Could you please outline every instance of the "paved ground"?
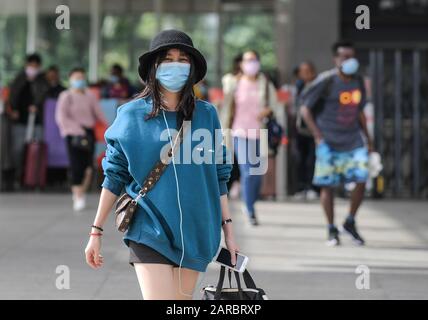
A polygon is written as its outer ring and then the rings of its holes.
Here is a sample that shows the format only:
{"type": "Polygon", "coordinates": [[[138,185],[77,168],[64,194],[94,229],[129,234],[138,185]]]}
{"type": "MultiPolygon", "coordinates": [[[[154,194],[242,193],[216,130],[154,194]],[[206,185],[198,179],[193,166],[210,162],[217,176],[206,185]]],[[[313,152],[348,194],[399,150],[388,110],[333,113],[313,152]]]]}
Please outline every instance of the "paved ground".
{"type": "MultiPolygon", "coordinates": [[[[366,202],[359,218],[361,230],[369,244],[363,248],[354,247],[349,241],[343,241],[343,247],[329,248],[324,245],[326,233],[323,216],[317,203],[299,203],[290,201],[281,203],[263,202],[258,203],[261,226],[254,228],[247,225],[245,218],[239,211],[239,202],[231,203],[234,210],[234,224],[241,251],[250,257],[249,268],[259,286],[264,288],[271,299],[428,299],[428,202],[390,201],[366,202]],[[357,277],[355,270],[358,265],[367,265],[370,271],[370,290],[358,290],[355,284],[357,277]]],[[[114,230],[112,219],[106,226],[103,251],[105,262],[103,269],[95,271],[89,268],[84,261],[83,251],[86,244],[88,227],[92,222],[98,198],[95,194],[90,197],[90,209],[78,216],[72,213],[70,196],[63,194],[0,194],[0,299],[140,299],[140,293],[133,269],[127,263],[128,251],[121,241],[120,234],[114,230]],[[58,290],[55,285],[57,276],[56,269],[59,265],[68,266],[70,271],[70,290],[58,290]]],[[[218,266],[211,264],[202,284],[215,284],[218,266]]],[[[345,201],[337,201],[339,222],[344,216],[347,208],[345,201]]],[[[201,297],[199,291],[194,299],[201,297]]]]}

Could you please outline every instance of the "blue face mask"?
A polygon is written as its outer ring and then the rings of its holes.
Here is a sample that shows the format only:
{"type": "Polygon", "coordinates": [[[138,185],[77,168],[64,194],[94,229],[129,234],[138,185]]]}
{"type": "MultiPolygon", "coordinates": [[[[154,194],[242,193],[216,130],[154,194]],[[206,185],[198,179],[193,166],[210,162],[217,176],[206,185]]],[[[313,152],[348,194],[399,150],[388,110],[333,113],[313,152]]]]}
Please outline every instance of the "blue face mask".
{"type": "Polygon", "coordinates": [[[70,84],[72,88],[78,89],[82,89],[86,87],[86,80],[82,79],[77,79],[79,80],[70,80],[70,84]]]}
{"type": "Polygon", "coordinates": [[[188,79],[190,72],[190,64],[186,63],[174,62],[170,62],[166,63],[161,63],[158,67],[156,73],[156,78],[165,89],[171,92],[179,92],[185,85],[188,79]]]}
{"type": "Polygon", "coordinates": [[[110,82],[114,83],[114,84],[119,82],[119,77],[115,75],[111,75],[110,78],[110,82]]]}
{"type": "Polygon", "coordinates": [[[352,58],[345,60],[342,64],[340,70],[341,68],[342,73],[349,76],[353,75],[357,72],[359,68],[359,64],[358,60],[354,58],[352,58]]]}

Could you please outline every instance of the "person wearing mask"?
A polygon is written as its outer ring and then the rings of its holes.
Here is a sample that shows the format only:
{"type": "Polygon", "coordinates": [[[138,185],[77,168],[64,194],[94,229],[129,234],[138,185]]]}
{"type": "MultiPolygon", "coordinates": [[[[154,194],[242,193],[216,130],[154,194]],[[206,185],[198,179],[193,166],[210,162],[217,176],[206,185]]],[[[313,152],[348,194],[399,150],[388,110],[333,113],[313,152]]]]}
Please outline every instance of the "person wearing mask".
{"type": "MultiPolygon", "coordinates": [[[[301,114],[297,109],[296,116],[296,144],[298,152],[298,168],[297,172],[298,180],[298,191],[297,198],[312,200],[316,199],[318,197],[318,193],[314,189],[312,184],[315,162],[315,143],[311,133],[302,118],[301,114]]],[[[315,67],[311,61],[304,61],[298,66],[297,73],[295,105],[299,107],[301,96],[310,88],[311,84],[317,76],[315,67]]]]}
{"type": "Polygon", "coordinates": [[[86,249],[86,262],[93,268],[97,269],[103,265],[103,258],[100,252],[103,227],[114,204],[124,188],[127,194],[137,202],[137,208],[123,239],[130,251],[129,262],[135,269],[143,297],[147,300],[156,299],[168,300],[179,299],[191,299],[199,273],[204,272],[218,251],[223,230],[226,245],[231,255],[232,264],[236,264],[236,253],[238,249],[234,237],[228,204],[226,183],[230,175],[231,166],[228,151],[222,143],[221,127],[215,107],[209,103],[195,98],[192,86],[205,77],[207,69],[205,57],[193,46],[192,40],[186,33],[176,30],[161,31],[151,42],[150,49],[139,58],[139,75],[146,85],[142,93],[133,100],[119,107],[115,121],[105,133],[107,145],[106,156],[103,160],[104,178],[97,212],[86,249]],[[212,154],[207,161],[193,158],[197,153],[187,150],[186,143],[196,146],[191,134],[202,130],[211,134],[210,143],[203,146],[212,154]],[[161,158],[167,166],[161,176],[154,180],[156,184],[146,192],[141,189],[147,177],[161,158]],[[180,155],[176,156],[175,152],[190,160],[178,163],[180,155]],[[183,141],[180,145],[180,135],[183,141]],[[167,155],[163,152],[170,150],[167,155]]]}
{"type": "Polygon", "coordinates": [[[57,66],[53,65],[46,70],[45,74],[46,80],[49,86],[47,91],[46,94],[46,98],[56,99],[58,98],[60,93],[66,89],[61,83],[60,80],[59,70],[57,66]]]}
{"type": "Polygon", "coordinates": [[[87,90],[87,84],[85,70],[81,68],[75,68],[70,72],[69,77],[70,88],[59,95],[55,116],[56,122],[59,128],[61,136],[65,138],[70,162],[73,206],[74,211],[82,211],[86,206],[86,200],[85,195],[90,185],[92,177],[92,171],[95,141],[94,132],[94,126],[97,120],[104,122],[107,126],[107,121],[95,96],[87,90]]]}
{"type": "Polygon", "coordinates": [[[45,95],[48,89],[48,85],[44,74],[41,70],[42,60],[38,53],[27,55],[25,67],[16,77],[10,85],[10,96],[9,101],[11,109],[10,117],[14,122],[12,130],[13,139],[12,144],[13,163],[15,164],[15,176],[20,183],[23,172],[23,161],[26,131],[30,113],[36,114],[35,121],[34,134],[33,138],[40,140],[43,138],[42,124],[43,114],[43,107],[45,95]]]}
{"type": "Polygon", "coordinates": [[[260,141],[260,129],[263,129],[263,122],[264,118],[271,114],[277,106],[276,94],[276,90],[274,86],[264,74],[260,72],[261,67],[259,54],[255,50],[250,50],[243,53],[240,69],[243,73],[239,73],[228,81],[228,86],[223,88],[224,92],[224,101],[221,112],[221,117],[225,128],[230,129],[233,140],[233,147],[239,164],[241,197],[243,201],[242,211],[248,216],[250,223],[254,226],[258,225],[258,221],[255,210],[255,202],[259,197],[263,173],[257,170],[267,165],[267,155],[263,154],[260,141]]]}
{"type": "Polygon", "coordinates": [[[368,178],[368,152],[373,151],[373,145],[367,129],[367,123],[363,108],[366,104],[366,92],[363,79],[358,73],[359,63],[355,56],[355,50],[352,44],[348,42],[338,42],[333,45],[334,62],[336,67],[319,75],[302,99],[301,112],[304,119],[316,142],[316,162],[313,183],[321,188],[320,200],[327,218],[328,226],[328,236],[327,245],[334,246],[340,244],[339,231],[334,222],[334,188],[341,183],[355,182],[356,186],[352,192],[348,215],[342,227],[343,231],[351,236],[354,243],[358,245],[364,245],[365,241],[358,232],[356,225],[356,215],[364,197],[365,185],[368,178]],[[367,144],[365,145],[361,132],[365,136],[367,144]]]}
{"type": "MultiPolygon", "coordinates": [[[[236,77],[241,76],[242,72],[240,65],[242,60],[243,53],[239,53],[233,58],[232,65],[232,71],[226,74],[222,78],[222,83],[223,91],[228,91],[230,87],[234,85],[236,77]]],[[[237,159],[234,153],[234,159],[233,166],[230,178],[228,184],[228,190],[230,190],[229,194],[231,199],[235,199],[239,198],[240,190],[240,184],[239,182],[240,178],[239,167],[237,159]]],[[[224,126],[228,125],[223,123],[223,127],[224,126]]],[[[228,148],[231,147],[229,142],[228,148]]]]}
{"type": "Polygon", "coordinates": [[[133,94],[132,87],[128,79],[124,76],[123,71],[123,67],[118,64],[114,64],[111,68],[109,80],[105,89],[103,96],[107,98],[112,98],[116,99],[125,100],[129,99],[133,94]]]}

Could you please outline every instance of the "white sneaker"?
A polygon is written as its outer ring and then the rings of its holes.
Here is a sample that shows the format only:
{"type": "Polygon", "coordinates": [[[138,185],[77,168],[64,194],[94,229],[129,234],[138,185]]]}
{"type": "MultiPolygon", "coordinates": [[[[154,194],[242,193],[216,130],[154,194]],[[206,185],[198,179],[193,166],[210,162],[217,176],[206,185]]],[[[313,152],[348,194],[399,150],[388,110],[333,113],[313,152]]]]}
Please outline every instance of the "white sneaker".
{"type": "Polygon", "coordinates": [[[306,199],[310,201],[312,201],[318,199],[318,193],[313,190],[308,190],[306,193],[306,199]]]}
{"type": "Polygon", "coordinates": [[[249,216],[249,212],[246,206],[242,201],[241,204],[241,211],[244,215],[249,216]]]}
{"type": "Polygon", "coordinates": [[[306,200],[306,193],[305,191],[301,191],[296,193],[295,193],[293,197],[294,199],[299,201],[304,200],[306,200]]]}
{"type": "Polygon", "coordinates": [[[74,211],[82,211],[86,206],[86,200],[84,196],[83,196],[79,198],[74,198],[73,201],[73,207],[74,211]]]}
{"type": "Polygon", "coordinates": [[[235,200],[238,199],[239,199],[240,193],[240,184],[236,182],[237,183],[233,183],[229,192],[230,198],[235,200]]]}

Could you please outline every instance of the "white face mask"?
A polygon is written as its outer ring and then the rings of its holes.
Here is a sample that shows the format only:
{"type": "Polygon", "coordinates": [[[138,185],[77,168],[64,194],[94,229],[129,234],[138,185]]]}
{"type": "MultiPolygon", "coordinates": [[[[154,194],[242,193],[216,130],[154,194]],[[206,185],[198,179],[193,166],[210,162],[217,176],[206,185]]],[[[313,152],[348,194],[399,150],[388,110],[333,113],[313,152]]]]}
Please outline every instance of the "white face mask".
{"type": "Polygon", "coordinates": [[[39,72],[39,68],[31,66],[27,66],[25,69],[25,72],[27,76],[29,79],[33,79],[37,76],[39,72]]]}

